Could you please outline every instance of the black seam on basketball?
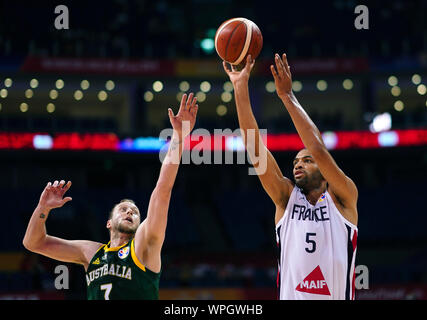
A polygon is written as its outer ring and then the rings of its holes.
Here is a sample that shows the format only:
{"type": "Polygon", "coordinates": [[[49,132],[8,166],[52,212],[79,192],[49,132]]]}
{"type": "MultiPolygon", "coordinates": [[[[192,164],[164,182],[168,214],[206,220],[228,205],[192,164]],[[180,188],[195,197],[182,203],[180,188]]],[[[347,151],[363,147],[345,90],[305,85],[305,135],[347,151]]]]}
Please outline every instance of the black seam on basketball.
{"type": "MultiPolygon", "coordinates": [[[[225,54],[224,60],[226,60],[227,54],[228,46],[231,40],[234,33],[241,24],[244,24],[245,24],[245,27],[247,29],[246,24],[243,22],[245,21],[242,21],[234,28],[229,37],[225,48],[225,51],[224,56],[225,54]]],[[[240,56],[241,52],[239,55],[240,56]]],[[[247,30],[245,31],[247,32],[247,30]]]]}

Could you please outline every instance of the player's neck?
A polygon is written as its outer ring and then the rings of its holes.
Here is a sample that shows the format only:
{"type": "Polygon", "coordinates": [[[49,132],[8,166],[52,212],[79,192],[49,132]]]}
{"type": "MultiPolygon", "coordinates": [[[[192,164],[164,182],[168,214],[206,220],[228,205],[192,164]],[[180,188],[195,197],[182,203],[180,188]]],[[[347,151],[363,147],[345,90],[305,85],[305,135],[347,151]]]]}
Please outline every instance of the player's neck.
{"type": "Polygon", "coordinates": [[[110,241],[110,246],[111,248],[118,247],[128,242],[132,239],[134,235],[125,233],[116,232],[116,233],[111,234],[110,241]]]}
{"type": "Polygon", "coordinates": [[[304,192],[307,200],[313,205],[315,205],[317,202],[320,196],[327,190],[327,186],[326,183],[322,183],[318,188],[315,188],[307,192],[304,192]]]}

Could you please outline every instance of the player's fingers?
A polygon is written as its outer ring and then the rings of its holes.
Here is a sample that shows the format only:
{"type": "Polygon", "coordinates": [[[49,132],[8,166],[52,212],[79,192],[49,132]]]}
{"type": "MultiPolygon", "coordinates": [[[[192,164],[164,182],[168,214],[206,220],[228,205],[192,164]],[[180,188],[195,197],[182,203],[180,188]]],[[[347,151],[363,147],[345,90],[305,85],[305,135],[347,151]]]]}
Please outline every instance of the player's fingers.
{"type": "Polygon", "coordinates": [[[282,56],[282,61],[289,76],[291,75],[290,68],[287,58],[287,56],[284,52],[282,56]]]}
{"type": "Polygon", "coordinates": [[[182,111],[185,107],[185,105],[187,98],[187,94],[184,93],[181,99],[180,107],[180,111],[182,108],[182,111]]]}
{"type": "Polygon", "coordinates": [[[173,112],[171,108],[168,108],[168,115],[171,120],[174,116],[173,112]]]}
{"type": "Polygon", "coordinates": [[[59,182],[56,180],[55,180],[52,186],[55,188],[58,186],[59,182]]]}
{"type": "Polygon", "coordinates": [[[52,184],[51,182],[48,182],[46,186],[46,189],[49,190],[51,188],[52,184]]]}
{"type": "Polygon", "coordinates": [[[285,68],[282,61],[277,53],[275,56],[275,61],[278,75],[282,78],[284,78],[285,74],[285,68]]]}
{"type": "Polygon", "coordinates": [[[71,181],[68,181],[66,185],[64,186],[62,190],[63,191],[63,195],[66,191],[68,191],[71,186],[72,182],[71,184],[71,181]]]}
{"type": "Polygon", "coordinates": [[[194,93],[190,93],[187,100],[185,105],[185,109],[183,109],[188,111],[190,109],[194,95],[194,93]]]}
{"type": "Polygon", "coordinates": [[[190,113],[194,108],[196,105],[197,101],[197,97],[194,97],[191,102],[191,104],[189,109],[190,113]]]}
{"type": "Polygon", "coordinates": [[[196,104],[195,106],[191,108],[191,113],[193,117],[196,117],[198,110],[198,105],[196,104]]]}
{"type": "Polygon", "coordinates": [[[245,68],[251,70],[253,67],[255,62],[256,61],[252,59],[251,55],[248,55],[246,63],[245,68]]]}
{"type": "Polygon", "coordinates": [[[63,205],[68,202],[72,200],[72,198],[70,197],[66,197],[62,199],[62,205],[63,205]]]}
{"type": "Polygon", "coordinates": [[[278,80],[278,75],[274,66],[272,65],[270,65],[270,69],[273,76],[275,80],[278,80]]]}
{"type": "Polygon", "coordinates": [[[230,72],[232,71],[228,68],[228,66],[227,64],[224,60],[223,62],[223,67],[226,73],[228,74],[230,72]]]}
{"type": "Polygon", "coordinates": [[[59,185],[57,185],[61,188],[65,185],[65,181],[64,180],[60,180],[59,185]]]}

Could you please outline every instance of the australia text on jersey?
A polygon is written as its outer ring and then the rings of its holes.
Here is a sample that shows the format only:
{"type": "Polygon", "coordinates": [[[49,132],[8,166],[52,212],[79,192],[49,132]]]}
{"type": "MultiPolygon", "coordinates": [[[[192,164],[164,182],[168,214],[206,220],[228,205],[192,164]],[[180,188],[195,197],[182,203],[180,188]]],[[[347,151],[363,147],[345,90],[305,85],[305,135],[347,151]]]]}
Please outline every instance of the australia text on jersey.
{"type": "Polygon", "coordinates": [[[295,219],[300,220],[305,220],[318,222],[319,221],[326,221],[330,219],[327,215],[327,206],[323,206],[315,208],[308,208],[303,205],[294,204],[292,210],[291,219],[297,218],[295,219]]]}
{"type": "Polygon", "coordinates": [[[103,266],[96,269],[90,272],[86,275],[87,285],[89,286],[92,281],[99,278],[107,275],[111,275],[130,280],[132,280],[132,271],[131,267],[129,267],[122,265],[117,265],[113,264],[109,265],[108,264],[104,264],[103,266]]]}

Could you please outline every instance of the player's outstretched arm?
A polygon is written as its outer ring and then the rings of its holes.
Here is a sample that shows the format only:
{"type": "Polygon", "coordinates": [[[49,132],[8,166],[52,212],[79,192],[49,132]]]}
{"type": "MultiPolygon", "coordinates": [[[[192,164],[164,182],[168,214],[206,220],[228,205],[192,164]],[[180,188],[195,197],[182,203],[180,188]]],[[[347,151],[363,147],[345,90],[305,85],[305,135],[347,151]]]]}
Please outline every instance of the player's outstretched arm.
{"type": "Polygon", "coordinates": [[[192,92],[188,95],[183,95],[178,113],[175,116],[173,112],[169,107],[168,111],[171,124],[173,128],[173,135],[170,142],[167,154],[163,161],[157,183],[151,195],[146,218],[138,229],[135,236],[135,251],[138,259],[152,271],[156,272],[160,271],[161,266],[160,253],[164,240],[166,230],[169,205],[173,186],[175,182],[179,166],[181,159],[184,140],[190,133],[194,127],[198,109],[197,100],[192,92]]]}
{"type": "Polygon", "coordinates": [[[316,162],[321,173],[328,183],[330,190],[345,211],[344,215],[352,223],[357,224],[357,212],[356,207],[358,192],[355,184],[338,166],[324,144],[321,134],[316,126],[299,103],[292,90],[292,77],[286,55],[285,53],[280,57],[277,53],[275,56],[275,66],[271,65],[270,68],[275,81],[276,91],[289,113],[297,131],[303,143],[312,155],[316,162]]]}
{"type": "Polygon", "coordinates": [[[59,208],[72,199],[71,197],[64,197],[64,195],[71,186],[71,180],[66,185],[64,180],[59,181],[53,183],[49,182],[41,194],[39,202],[33,213],[29,223],[23,240],[23,244],[25,248],[31,251],[59,261],[76,263],[81,264],[86,268],[90,260],[97,250],[102,244],[97,242],[81,240],[67,240],[47,235],[45,223],[51,210],[57,208],[59,208]]]}
{"type": "Polygon", "coordinates": [[[258,125],[252,110],[249,94],[248,82],[250,77],[250,73],[255,63],[249,54],[244,68],[239,72],[234,66],[228,67],[226,62],[223,62],[223,67],[233,85],[239,124],[246,148],[260,180],[265,190],[276,206],[276,222],[278,222],[286,207],[293,184],[288,178],[284,177],[276,161],[271,153],[265,145],[260,134],[258,125]],[[258,158],[260,162],[263,158],[267,160],[265,168],[256,162],[258,158]],[[255,133],[253,141],[248,140],[250,130],[255,133]]]}

